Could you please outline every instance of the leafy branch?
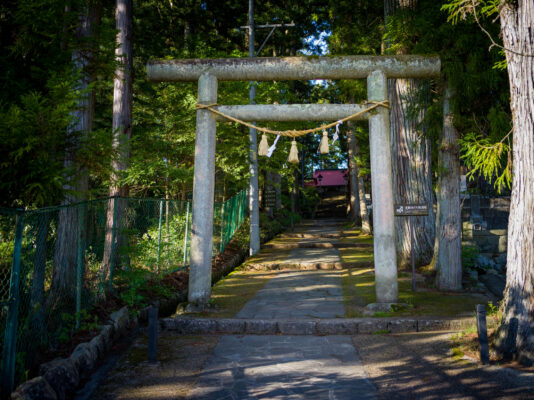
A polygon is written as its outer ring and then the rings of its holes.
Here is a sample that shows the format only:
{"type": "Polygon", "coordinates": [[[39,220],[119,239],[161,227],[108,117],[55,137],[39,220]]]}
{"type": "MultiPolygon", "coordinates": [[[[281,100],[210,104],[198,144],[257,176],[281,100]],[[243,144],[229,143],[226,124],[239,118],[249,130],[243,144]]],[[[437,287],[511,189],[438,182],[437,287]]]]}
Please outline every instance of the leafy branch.
{"type": "Polygon", "coordinates": [[[504,47],[496,42],[490,32],[483,27],[477,14],[477,7],[480,6],[482,15],[489,16],[496,14],[498,14],[502,6],[502,0],[451,0],[448,4],[444,4],[441,9],[448,12],[449,16],[447,20],[455,24],[460,20],[465,20],[467,16],[472,14],[476,23],[480,29],[489,39],[491,43],[489,50],[495,47],[507,52],[526,57],[534,57],[534,54],[528,54],[516,51],[512,49],[504,47]]]}
{"type": "Polygon", "coordinates": [[[459,140],[461,147],[462,154],[461,158],[465,159],[465,164],[470,170],[466,176],[473,181],[475,174],[483,175],[486,180],[490,181],[494,180],[494,186],[499,194],[505,186],[511,189],[512,173],[512,163],[511,150],[508,138],[512,131],[510,131],[503,139],[496,143],[492,143],[490,139],[475,133],[469,133],[464,138],[459,140]],[[505,156],[507,160],[506,166],[503,168],[502,163],[505,156]]]}

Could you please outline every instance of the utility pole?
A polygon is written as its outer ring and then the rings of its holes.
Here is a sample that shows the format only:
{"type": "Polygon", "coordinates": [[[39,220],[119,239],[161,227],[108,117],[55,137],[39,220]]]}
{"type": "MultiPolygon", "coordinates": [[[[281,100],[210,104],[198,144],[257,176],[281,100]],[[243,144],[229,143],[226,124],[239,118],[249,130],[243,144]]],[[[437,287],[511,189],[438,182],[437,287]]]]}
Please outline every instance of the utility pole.
{"type": "MultiPolygon", "coordinates": [[[[259,216],[259,186],[258,171],[257,148],[257,136],[256,129],[250,127],[249,134],[249,157],[250,161],[249,170],[250,174],[249,189],[249,204],[250,226],[250,255],[254,255],[258,253],[260,249],[259,216]]],[[[295,23],[287,24],[270,24],[257,26],[260,28],[272,28],[256,54],[255,47],[254,3],[254,0],[249,0],[248,25],[243,27],[248,29],[249,52],[249,57],[256,57],[261,51],[277,27],[288,27],[295,26],[295,23]]],[[[255,82],[251,80],[249,92],[249,104],[255,104],[256,90],[255,82]]]]}

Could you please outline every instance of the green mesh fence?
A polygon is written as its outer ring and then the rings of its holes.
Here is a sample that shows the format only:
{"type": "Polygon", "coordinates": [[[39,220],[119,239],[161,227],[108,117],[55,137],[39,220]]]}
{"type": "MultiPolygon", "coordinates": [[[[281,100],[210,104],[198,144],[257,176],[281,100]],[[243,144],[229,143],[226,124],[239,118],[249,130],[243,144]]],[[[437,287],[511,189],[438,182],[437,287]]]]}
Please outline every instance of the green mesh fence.
{"type": "MultiPolygon", "coordinates": [[[[0,342],[2,346],[1,382],[4,393],[9,393],[14,386],[27,378],[27,371],[35,364],[36,356],[40,351],[57,348],[63,342],[68,341],[86,317],[85,310],[99,302],[108,289],[120,293],[129,287],[128,277],[141,274],[148,279],[153,275],[167,274],[188,267],[191,229],[191,202],[184,201],[114,197],[71,205],[34,210],[25,212],[0,208],[0,342]]],[[[247,192],[243,191],[214,207],[213,255],[222,252],[246,216],[247,192]]]]}

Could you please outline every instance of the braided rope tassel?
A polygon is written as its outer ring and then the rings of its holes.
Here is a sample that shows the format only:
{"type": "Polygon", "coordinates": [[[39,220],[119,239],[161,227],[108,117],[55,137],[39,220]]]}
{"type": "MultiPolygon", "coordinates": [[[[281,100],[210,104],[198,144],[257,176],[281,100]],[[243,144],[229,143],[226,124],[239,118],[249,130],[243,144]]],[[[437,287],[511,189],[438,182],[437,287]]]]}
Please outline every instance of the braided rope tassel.
{"type": "Polygon", "coordinates": [[[298,153],[297,144],[296,140],[293,140],[291,145],[290,154],[289,152],[288,162],[294,163],[298,163],[299,162],[298,153]]]}
{"type": "Polygon", "coordinates": [[[320,154],[328,154],[329,152],[328,133],[326,130],[323,130],[323,135],[321,139],[320,146],[319,148],[320,154]]]}
{"type": "Polygon", "coordinates": [[[258,149],[258,155],[261,156],[266,156],[268,152],[269,146],[267,138],[267,136],[264,132],[262,135],[262,136],[258,149]]]}

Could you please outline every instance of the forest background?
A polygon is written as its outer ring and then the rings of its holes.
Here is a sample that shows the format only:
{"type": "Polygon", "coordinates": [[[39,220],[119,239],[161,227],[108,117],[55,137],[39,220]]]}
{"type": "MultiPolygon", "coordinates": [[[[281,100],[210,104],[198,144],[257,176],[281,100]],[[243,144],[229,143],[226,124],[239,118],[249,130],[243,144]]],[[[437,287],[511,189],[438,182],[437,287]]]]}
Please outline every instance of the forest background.
{"type": "MultiPolygon", "coordinates": [[[[0,11],[1,47],[0,146],[0,206],[30,208],[61,204],[66,198],[85,199],[108,196],[111,183],[112,160],[120,156],[120,150],[112,144],[113,79],[116,68],[114,3],[105,1],[71,1],[67,8],[64,1],[44,0],[4,1],[0,11]],[[76,111],[88,93],[94,100],[92,129],[85,132],[76,129],[76,111]],[[88,14],[92,21],[89,34],[80,34],[80,23],[88,14]],[[78,191],[72,180],[89,179],[88,185],[78,191]],[[75,157],[71,155],[73,143],[77,143],[75,157]],[[84,78],[88,85],[79,85],[84,78]]],[[[490,41],[471,20],[453,26],[447,22],[448,13],[441,11],[442,2],[424,1],[389,20],[390,27],[385,38],[383,1],[314,1],[290,4],[274,1],[256,4],[256,24],[294,21],[295,27],[276,30],[262,51],[262,56],[282,56],[321,53],[314,38],[325,37],[330,55],[378,54],[400,50],[413,54],[440,54],[444,78],[450,81],[457,94],[453,99],[457,129],[466,137],[477,135],[497,143],[511,130],[506,72],[494,66],[504,59],[497,49],[489,51],[490,41]],[[385,41],[392,44],[385,50],[385,41]]],[[[144,67],[148,59],[155,58],[247,57],[247,31],[238,27],[247,25],[246,1],[133,1],[133,95],[131,139],[128,145],[128,167],[119,174],[119,186],[128,186],[130,196],[184,198],[191,192],[195,121],[196,85],[187,83],[167,84],[147,83],[144,67]]],[[[261,82],[257,89],[257,103],[362,102],[366,97],[364,83],[346,81],[319,86],[308,82],[261,82]]],[[[247,128],[227,122],[218,128],[216,192],[225,199],[248,185],[247,128]]],[[[295,167],[285,162],[290,143],[282,141],[271,159],[260,159],[260,169],[279,171],[290,185],[293,180],[292,167],[310,179],[313,166],[335,167],[346,158],[346,140],[343,134],[335,153],[325,156],[318,155],[319,135],[308,135],[299,142],[303,163],[295,167]]],[[[440,100],[443,82],[432,82],[432,96],[421,96],[420,107],[427,107],[424,134],[436,144],[441,129],[440,100]]],[[[219,89],[219,104],[248,104],[248,82],[224,82],[219,89]]],[[[367,168],[366,126],[358,126],[357,133],[361,140],[363,174],[367,168]]],[[[483,19],[486,28],[497,36],[499,26],[483,19]]],[[[257,48],[269,30],[257,30],[257,48]]],[[[274,129],[296,126],[279,124],[274,129]]],[[[438,168],[434,161],[434,182],[438,168]]],[[[432,155],[437,159],[435,144],[432,155]]]]}

